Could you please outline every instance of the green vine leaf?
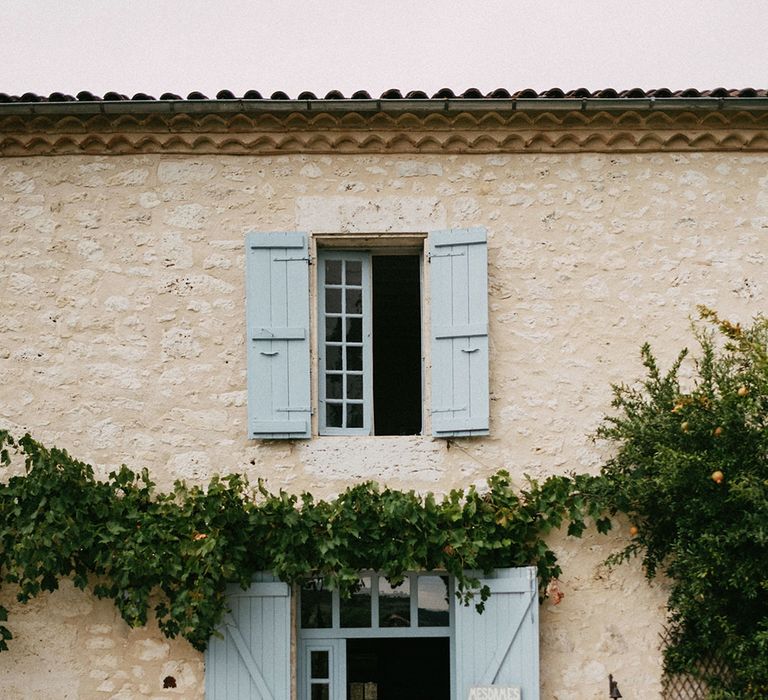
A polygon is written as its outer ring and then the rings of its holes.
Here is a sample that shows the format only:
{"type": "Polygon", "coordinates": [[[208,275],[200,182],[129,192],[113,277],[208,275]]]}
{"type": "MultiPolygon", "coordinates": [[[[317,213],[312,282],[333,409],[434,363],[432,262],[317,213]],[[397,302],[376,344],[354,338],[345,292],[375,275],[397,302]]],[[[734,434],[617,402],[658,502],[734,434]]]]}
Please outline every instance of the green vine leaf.
{"type": "MultiPolygon", "coordinates": [[[[226,611],[226,585],[234,581],[246,588],[256,571],[269,570],[288,583],[299,583],[309,576],[322,576],[328,588],[349,595],[357,584],[360,569],[379,569],[395,584],[410,570],[442,570],[455,577],[458,600],[482,610],[490,591],[466,570],[488,571],[497,567],[537,565],[543,597],[550,580],[561,573],[556,558],[542,537],[570,517],[572,534],[582,534],[585,518],[597,508],[581,493],[574,495],[572,479],[556,476],[540,484],[529,480],[527,490],[517,493],[503,470],[489,478],[486,489],[454,490],[439,502],[434,495],[383,489],[372,481],[352,486],[332,501],[317,500],[310,494],[271,493],[260,480],[252,490],[245,478],[235,474],[213,478],[206,489],[177,482],[169,493],[158,493],[146,469],[136,473],[124,465],[103,481],[97,480],[91,467],[57,448],[47,448],[27,434],[18,440],[0,429],[0,462],[11,465],[15,458],[24,459],[25,473],[0,485],[0,581],[17,584],[20,603],[57,588],[61,578],[70,577],[79,589],[90,585],[96,597],[111,598],[125,621],[132,626],[145,625],[153,598],[158,625],[167,637],[184,636],[196,649],[204,649],[226,611]]],[[[0,650],[11,633],[0,626],[0,650]]]]}

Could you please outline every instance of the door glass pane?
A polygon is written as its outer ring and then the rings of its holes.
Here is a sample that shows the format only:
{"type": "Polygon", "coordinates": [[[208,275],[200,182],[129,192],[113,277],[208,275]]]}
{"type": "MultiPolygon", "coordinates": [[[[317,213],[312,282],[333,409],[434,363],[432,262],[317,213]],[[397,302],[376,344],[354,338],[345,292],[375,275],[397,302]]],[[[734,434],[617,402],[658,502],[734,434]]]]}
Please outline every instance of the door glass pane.
{"type": "Polygon", "coordinates": [[[327,260],[325,263],[325,284],[341,284],[341,271],[342,261],[338,260],[327,260]]]}
{"type": "Polygon", "coordinates": [[[341,627],[371,627],[371,581],[370,577],[360,577],[357,587],[349,599],[342,598],[340,602],[340,619],[341,627]]]}
{"type": "Polygon", "coordinates": [[[329,652],[326,650],[318,650],[316,651],[311,651],[311,679],[329,679],[329,652]]]}
{"type": "Polygon", "coordinates": [[[379,627],[405,627],[410,626],[410,586],[408,578],[396,588],[392,587],[388,581],[382,577],[379,581],[379,627]]]}
{"type": "Polygon", "coordinates": [[[352,428],[363,428],[363,404],[357,404],[347,403],[347,427],[352,428]]]}
{"type": "Polygon", "coordinates": [[[342,370],[342,350],[341,346],[326,345],[326,370],[342,370]]]}
{"type": "Polygon", "coordinates": [[[311,700],[329,700],[329,684],[313,684],[311,694],[311,700]]]}
{"type": "Polygon", "coordinates": [[[337,399],[342,399],[342,389],[343,379],[341,374],[327,374],[326,379],[326,398],[337,399]]]}
{"type": "Polygon", "coordinates": [[[321,579],[312,579],[304,583],[301,592],[301,627],[306,628],[330,628],[332,621],[332,597],[331,592],[323,588],[323,583],[321,579]]]}
{"type": "Polygon", "coordinates": [[[362,265],[360,261],[347,261],[346,266],[346,285],[362,285],[362,265]]]}
{"type": "Polygon", "coordinates": [[[342,322],[340,317],[326,317],[326,340],[333,342],[341,342],[342,338],[342,334],[341,330],[342,326],[342,322]]]}
{"type": "Polygon", "coordinates": [[[348,318],[346,322],[346,340],[349,342],[362,342],[362,318],[348,318]]]}
{"type": "Polygon", "coordinates": [[[363,379],[362,375],[350,375],[347,376],[347,398],[352,399],[363,399],[363,379]]]}
{"type": "Polygon", "coordinates": [[[325,300],[326,304],[325,309],[327,313],[341,313],[341,289],[331,288],[326,288],[325,293],[325,300]]]}
{"type": "Polygon", "coordinates": [[[326,406],[326,424],[330,427],[342,427],[343,413],[343,409],[342,404],[338,404],[328,403],[326,406]]]}
{"type": "Polygon", "coordinates": [[[362,314],[362,288],[357,288],[349,289],[346,289],[346,314],[362,314]]]}
{"type": "Polygon", "coordinates": [[[418,595],[418,623],[419,627],[449,626],[449,605],[448,576],[419,576],[417,581],[418,595]]]}
{"type": "Polygon", "coordinates": [[[347,346],[347,370],[363,370],[362,359],[363,348],[360,346],[347,346]]]}

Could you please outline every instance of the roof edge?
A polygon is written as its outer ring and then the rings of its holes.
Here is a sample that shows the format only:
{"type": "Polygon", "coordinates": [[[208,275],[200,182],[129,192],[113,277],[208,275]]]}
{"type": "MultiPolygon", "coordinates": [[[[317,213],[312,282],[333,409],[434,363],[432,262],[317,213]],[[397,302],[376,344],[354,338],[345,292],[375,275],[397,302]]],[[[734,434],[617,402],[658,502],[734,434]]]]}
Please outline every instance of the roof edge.
{"type": "Polygon", "coordinates": [[[284,113],[288,112],[323,113],[422,113],[497,112],[583,112],[628,110],[669,112],[685,110],[690,111],[768,111],[768,97],[680,97],[606,98],[594,97],[572,98],[512,98],[370,99],[322,99],[300,100],[247,99],[177,100],[115,100],[59,102],[0,102],[0,115],[56,115],[145,114],[284,113]]]}

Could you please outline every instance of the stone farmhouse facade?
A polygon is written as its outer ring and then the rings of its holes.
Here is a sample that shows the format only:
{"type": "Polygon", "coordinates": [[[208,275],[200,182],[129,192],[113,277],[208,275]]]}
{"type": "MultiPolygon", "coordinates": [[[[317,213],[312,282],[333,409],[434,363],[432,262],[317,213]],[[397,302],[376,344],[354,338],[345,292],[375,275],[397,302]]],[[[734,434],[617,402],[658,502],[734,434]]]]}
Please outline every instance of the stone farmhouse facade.
{"type": "MultiPolygon", "coordinates": [[[[205,485],[214,473],[241,472],[276,489],[332,496],[354,482],[372,479],[396,488],[440,493],[479,482],[503,467],[522,485],[524,477],[598,471],[611,449],[591,437],[610,407],[611,385],[640,377],[639,345],[648,340],[664,363],[693,341],[689,323],[702,303],[739,322],[765,311],[768,293],[768,96],[761,90],[506,93],[413,93],[301,95],[180,96],[0,96],[0,426],[65,448],[105,474],[121,464],[148,468],[161,489],[180,479],[205,485]],[[390,320],[377,334],[390,340],[374,361],[365,342],[387,311],[390,320]],[[275,305],[291,309],[280,323],[275,305]]],[[[0,695],[4,698],[182,698],[269,697],[248,669],[227,671],[238,644],[201,655],[182,640],[166,640],[153,625],[130,630],[110,604],[67,585],[20,607],[4,588],[0,600],[13,609],[15,640],[0,656],[0,695]],[[227,676],[242,674],[254,685],[240,697],[227,687],[227,676]]],[[[647,584],[637,561],[609,571],[602,561],[627,541],[620,523],[611,535],[553,536],[563,570],[561,603],[549,600],[525,613],[535,626],[517,676],[498,685],[523,687],[522,699],[583,700],[607,697],[608,674],[614,674],[625,697],[663,697],[660,641],[665,619],[665,584],[647,584]]],[[[255,662],[274,699],[375,697],[362,685],[347,697],[339,668],[347,636],[303,633],[296,592],[266,576],[258,584],[277,598],[272,643],[285,654],[255,662]],[[332,669],[307,668],[317,658],[332,669]]],[[[473,677],[457,692],[455,678],[470,645],[454,627],[459,614],[450,605],[450,677],[456,700],[470,687],[491,686],[473,677]]],[[[470,649],[478,664],[498,652],[470,649]]]]}

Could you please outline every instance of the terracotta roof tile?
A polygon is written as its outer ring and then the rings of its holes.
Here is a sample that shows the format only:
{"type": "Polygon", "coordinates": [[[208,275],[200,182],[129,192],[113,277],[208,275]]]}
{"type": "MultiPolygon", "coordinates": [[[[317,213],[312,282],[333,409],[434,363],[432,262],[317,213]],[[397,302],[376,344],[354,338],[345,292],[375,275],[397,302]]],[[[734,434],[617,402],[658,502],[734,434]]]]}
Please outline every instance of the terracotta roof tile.
{"type": "MultiPolygon", "coordinates": [[[[338,90],[331,90],[322,99],[309,90],[299,93],[297,100],[339,100],[350,99],[359,100],[382,99],[391,100],[406,99],[529,99],[613,99],[672,98],[731,98],[768,97],[768,90],[751,88],[729,89],[722,87],[709,90],[700,90],[693,88],[673,91],[667,88],[648,89],[635,88],[618,91],[612,88],[593,90],[582,88],[566,91],[556,87],[542,91],[529,88],[512,92],[502,87],[485,94],[477,88],[469,88],[459,94],[446,86],[431,95],[422,90],[402,91],[394,88],[386,90],[377,98],[372,97],[369,92],[362,90],[354,92],[348,97],[338,90]]],[[[74,96],[58,91],[47,96],[28,91],[19,96],[0,92],[0,103],[19,102],[60,102],[79,101],[84,102],[105,101],[190,100],[210,100],[206,95],[198,91],[190,92],[186,98],[172,92],[164,92],[157,98],[141,91],[130,97],[113,90],[100,96],[84,89],[74,96]]],[[[216,93],[216,100],[261,100],[265,99],[259,91],[251,89],[245,92],[241,97],[229,90],[222,90],[216,93]]],[[[283,91],[276,91],[269,96],[269,100],[284,101],[294,99],[283,91]]]]}

